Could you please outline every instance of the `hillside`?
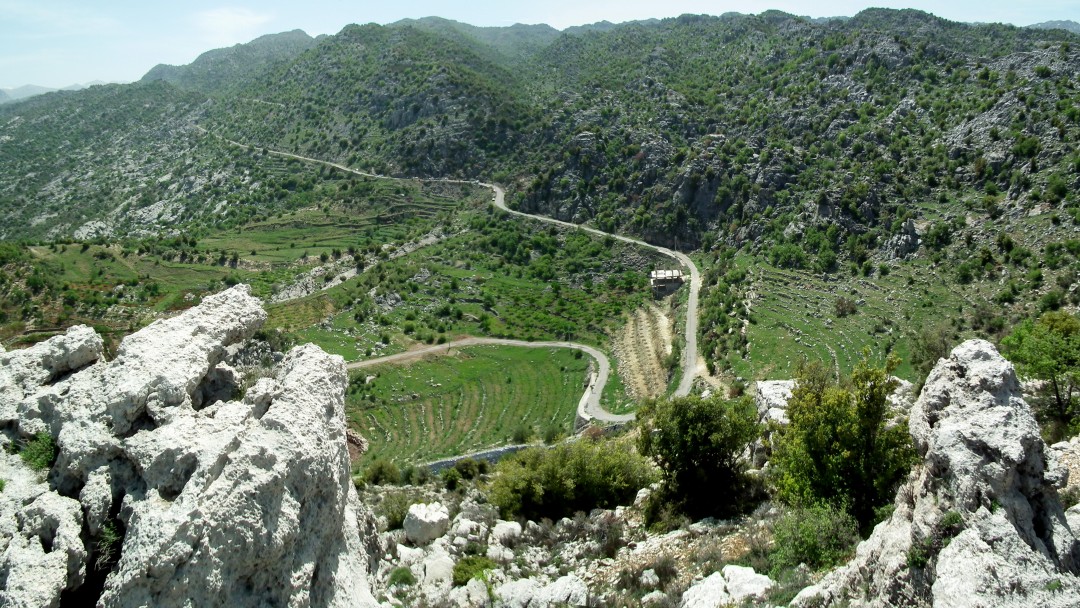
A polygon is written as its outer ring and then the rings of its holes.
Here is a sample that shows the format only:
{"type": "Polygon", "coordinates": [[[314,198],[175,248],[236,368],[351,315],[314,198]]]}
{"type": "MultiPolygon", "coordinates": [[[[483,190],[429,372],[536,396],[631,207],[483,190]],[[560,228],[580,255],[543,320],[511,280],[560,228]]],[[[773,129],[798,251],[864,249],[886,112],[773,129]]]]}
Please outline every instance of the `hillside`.
{"type": "Polygon", "coordinates": [[[178,66],[159,64],[144,75],[140,82],[164,81],[183,89],[195,90],[209,93],[241,83],[278,62],[292,59],[314,45],[316,41],[301,30],[261,36],[251,42],[205,52],[188,65],[178,66]]]}
{"type": "Polygon", "coordinates": [[[1049,21],[1030,25],[1026,27],[1037,29],[1059,29],[1068,31],[1073,33],[1080,34],[1080,24],[1072,20],[1059,20],[1057,21],[1049,21]]]}
{"type": "Polygon", "coordinates": [[[216,138],[321,160],[384,175],[494,180],[506,186],[511,207],[695,252],[704,269],[700,339],[710,369],[748,378],[792,374],[801,356],[830,359],[838,370],[849,367],[864,346],[912,360],[914,327],[922,322],[993,338],[1027,315],[1080,302],[1073,264],[1077,226],[1080,123],[1080,38],[1064,31],[955,23],[913,10],[868,9],[849,19],[810,20],[775,11],[582,26],[559,33],[543,25],[481,28],[436,18],[349,27],[316,41],[299,32],[288,32],[208,54],[173,73],[181,87],[155,82],[56,95],[1,109],[0,233],[8,238],[122,237],[217,225],[226,206],[237,210],[228,222],[274,213],[280,192],[295,189],[280,173],[268,184],[256,161],[216,138]]]}

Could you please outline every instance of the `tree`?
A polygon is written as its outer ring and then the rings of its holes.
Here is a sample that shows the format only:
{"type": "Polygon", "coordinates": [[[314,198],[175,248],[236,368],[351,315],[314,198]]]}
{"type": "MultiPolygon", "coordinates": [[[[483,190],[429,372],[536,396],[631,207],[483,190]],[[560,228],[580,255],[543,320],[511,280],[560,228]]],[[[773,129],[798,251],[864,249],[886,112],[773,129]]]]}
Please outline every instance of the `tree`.
{"type": "Polygon", "coordinates": [[[915,455],[905,422],[891,426],[887,425],[890,413],[887,399],[898,383],[889,375],[899,362],[893,358],[882,368],[872,367],[865,359],[858,364],[844,385],[834,384],[828,371],[819,363],[805,365],[801,370],[787,410],[789,426],[778,429],[772,461],[776,489],[781,500],[793,505],[806,507],[824,502],[847,510],[866,532],[875,522],[875,511],[892,500],[896,488],[909,470],[915,455]]]}
{"type": "Polygon", "coordinates": [[[648,403],[639,414],[642,426],[639,442],[639,451],[655,460],[661,469],[662,481],[660,499],[671,503],[679,510],[693,517],[712,515],[730,515],[745,505],[749,487],[741,456],[759,435],[761,430],[753,401],[749,397],[733,400],[691,396],[648,403]]]}
{"type": "Polygon", "coordinates": [[[1021,376],[1030,379],[1043,381],[1043,386],[1038,391],[1033,404],[1048,442],[1055,442],[1080,432],[1080,407],[1077,403],[1076,394],[1080,385],[1080,320],[1064,311],[1052,311],[1044,314],[1036,320],[1029,319],[1019,325],[1001,342],[1005,356],[1015,363],[1021,376]]]}

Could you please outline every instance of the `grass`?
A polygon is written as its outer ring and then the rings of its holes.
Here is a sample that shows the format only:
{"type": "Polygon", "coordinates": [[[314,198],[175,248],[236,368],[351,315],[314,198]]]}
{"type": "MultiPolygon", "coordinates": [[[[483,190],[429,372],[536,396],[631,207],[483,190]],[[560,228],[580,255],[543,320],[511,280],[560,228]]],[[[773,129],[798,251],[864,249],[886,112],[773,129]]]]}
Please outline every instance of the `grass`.
{"type": "Polygon", "coordinates": [[[880,359],[890,352],[900,357],[901,363],[895,374],[906,379],[915,380],[909,357],[911,336],[918,328],[943,322],[962,304],[955,287],[937,277],[924,259],[894,268],[886,277],[855,277],[843,271],[825,277],[808,271],[783,270],[761,262],[753,270],[757,296],[751,308],[751,322],[748,327],[749,357],[729,356],[733,375],[754,379],[792,378],[802,360],[821,360],[842,375],[848,373],[860,359],[865,348],[873,358],[880,359]],[[856,301],[857,312],[843,317],[836,314],[836,301],[841,297],[856,301]]]}
{"type": "Polygon", "coordinates": [[[364,459],[369,462],[380,457],[402,462],[421,462],[509,443],[515,431],[523,425],[534,428],[534,436],[541,436],[548,427],[556,427],[563,433],[571,432],[577,404],[582,394],[588,357],[575,358],[573,350],[563,349],[482,346],[462,349],[449,356],[431,358],[406,365],[387,365],[353,372],[347,396],[346,412],[349,424],[368,439],[371,449],[364,459]]]}
{"type": "Polygon", "coordinates": [[[54,441],[51,436],[45,432],[40,432],[33,439],[29,440],[20,452],[20,456],[25,463],[32,469],[36,471],[45,471],[51,467],[57,456],[57,448],[54,441]]]}

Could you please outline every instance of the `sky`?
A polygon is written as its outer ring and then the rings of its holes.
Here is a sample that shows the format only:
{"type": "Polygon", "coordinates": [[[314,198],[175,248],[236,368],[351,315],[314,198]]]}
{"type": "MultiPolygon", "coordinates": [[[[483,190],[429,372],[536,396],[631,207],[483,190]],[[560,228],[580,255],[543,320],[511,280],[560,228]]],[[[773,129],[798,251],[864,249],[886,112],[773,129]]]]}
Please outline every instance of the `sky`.
{"type": "Polygon", "coordinates": [[[249,41],[261,35],[300,28],[312,35],[337,33],[349,23],[389,23],[402,19],[435,15],[480,26],[507,26],[516,23],[546,23],[559,29],[605,20],[613,22],[675,16],[686,13],[719,15],[731,11],[755,13],[770,9],[814,17],[852,15],[869,6],[921,9],[955,21],[1012,23],[1018,25],[1065,19],[1080,21],[1080,0],[949,0],[896,2],[876,0],[817,0],[813,2],[776,0],[648,0],[550,0],[527,2],[508,0],[475,0],[464,2],[420,0],[360,1],[336,0],[188,0],[181,2],[141,0],[0,0],[0,89],[30,84],[57,88],[90,81],[127,82],[137,80],[157,63],[188,64],[204,51],[249,41]]]}

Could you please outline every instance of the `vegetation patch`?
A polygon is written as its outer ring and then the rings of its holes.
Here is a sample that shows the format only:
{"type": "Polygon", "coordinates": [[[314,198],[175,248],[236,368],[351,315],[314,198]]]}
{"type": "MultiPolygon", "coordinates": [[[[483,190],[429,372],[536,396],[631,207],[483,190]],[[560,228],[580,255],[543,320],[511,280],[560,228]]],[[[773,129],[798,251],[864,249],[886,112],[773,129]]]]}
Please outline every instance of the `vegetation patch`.
{"type": "Polygon", "coordinates": [[[435,357],[406,365],[388,365],[353,371],[346,398],[347,421],[370,441],[369,459],[386,458],[399,461],[423,462],[513,442],[515,430],[525,426],[535,437],[552,428],[559,435],[571,433],[590,358],[576,358],[572,349],[478,346],[454,351],[454,355],[435,357]]]}

